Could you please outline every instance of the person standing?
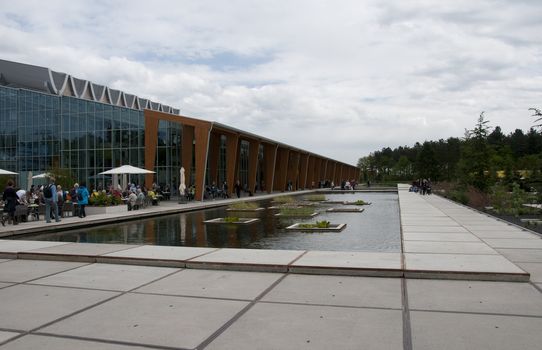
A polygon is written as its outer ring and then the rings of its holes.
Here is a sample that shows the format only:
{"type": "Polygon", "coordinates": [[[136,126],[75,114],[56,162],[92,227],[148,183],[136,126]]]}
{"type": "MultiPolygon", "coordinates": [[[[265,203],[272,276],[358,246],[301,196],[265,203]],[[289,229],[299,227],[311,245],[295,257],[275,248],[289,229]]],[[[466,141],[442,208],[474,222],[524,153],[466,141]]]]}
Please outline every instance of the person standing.
{"type": "Polygon", "coordinates": [[[54,217],[56,222],[60,222],[58,214],[58,207],[57,203],[58,201],[58,197],[55,182],[55,178],[50,178],[48,185],[44,187],[43,193],[45,201],[45,218],[47,223],[50,223],[52,216],[54,217]],[[52,209],[52,214],[51,212],[52,209]]]}
{"type": "Polygon", "coordinates": [[[237,196],[237,198],[240,198],[241,196],[241,187],[240,182],[241,181],[237,180],[234,187],[235,192],[237,196]]]}
{"type": "MultiPolygon", "coordinates": [[[[15,216],[15,212],[18,201],[18,197],[16,192],[14,188],[14,184],[13,180],[8,180],[7,186],[4,190],[2,198],[5,204],[4,207],[4,212],[8,212],[9,220],[13,222],[13,226],[18,224],[17,218],[15,216]]],[[[4,225],[4,219],[2,219],[2,225],[4,225]]]]}
{"type": "Polygon", "coordinates": [[[82,218],[86,217],[85,207],[88,205],[89,196],[90,196],[88,189],[86,187],[86,183],[82,181],[77,190],[77,195],[79,210],[79,217],[82,218]]]}

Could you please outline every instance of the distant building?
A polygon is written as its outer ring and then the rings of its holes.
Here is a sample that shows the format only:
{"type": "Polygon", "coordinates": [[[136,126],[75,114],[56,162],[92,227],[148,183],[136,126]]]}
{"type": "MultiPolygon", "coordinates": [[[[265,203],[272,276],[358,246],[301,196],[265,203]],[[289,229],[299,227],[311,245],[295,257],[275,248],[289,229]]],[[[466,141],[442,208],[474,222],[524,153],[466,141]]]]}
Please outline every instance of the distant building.
{"type": "Polygon", "coordinates": [[[227,181],[231,192],[235,181],[239,180],[251,190],[284,191],[289,180],[294,184],[294,189],[311,187],[311,183],[326,179],[339,183],[341,179],[357,179],[359,173],[356,167],[218,123],[181,116],[178,109],[69,75],[53,71],[48,68],[0,60],[0,168],[19,172],[18,185],[25,187],[29,173],[38,174],[54,167],[70,169],[79,181],[86,180],[90,186],[106,188],[113,180],[98,174],[113,167],[128,164],[155,171],[156,175],[132,175],[130,181],[149,186],[154,182],[176,189],[179,185],[179,171],[182,165],[186,169],[187,185],[194,184],[196,188],[196,199],[203,199],[205,185],[227,181]]]}

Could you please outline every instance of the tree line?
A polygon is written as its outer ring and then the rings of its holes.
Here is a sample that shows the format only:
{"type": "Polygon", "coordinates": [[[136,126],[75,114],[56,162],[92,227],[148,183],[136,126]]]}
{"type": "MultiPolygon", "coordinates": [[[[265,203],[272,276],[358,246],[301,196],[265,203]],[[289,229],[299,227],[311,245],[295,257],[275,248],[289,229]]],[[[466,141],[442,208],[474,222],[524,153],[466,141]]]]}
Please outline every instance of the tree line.
{"type": "Polygon", "coordinates": [[[432,182],[455,182],[471,186],[485,193],[496,183],[519,183],[527,189],[534,187],[541,191],[542,175],[542,124],[535,124],[542,121],[542,114],[539,109],[533,109],[535,118],[533,127],[526,131],[518,129],[505,135],[500,126],[492,127],[484,112],[481,113],[473,128],[465,131],[463,138],[451,137],[445,140],[418,142],[412,146],[402,146],[395,148],[386,147],[360,158],[357,165],[361,170],[364,181],[384,182],[399,181],[410,181],[420,178],[431,179],[432,182]]]}

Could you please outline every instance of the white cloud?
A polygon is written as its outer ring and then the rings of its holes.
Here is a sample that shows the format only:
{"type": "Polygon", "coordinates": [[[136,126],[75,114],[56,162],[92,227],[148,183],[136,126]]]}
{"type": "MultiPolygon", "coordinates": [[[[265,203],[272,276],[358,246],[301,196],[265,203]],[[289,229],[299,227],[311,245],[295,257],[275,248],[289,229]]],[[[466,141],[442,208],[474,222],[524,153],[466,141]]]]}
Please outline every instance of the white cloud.
{"type": "Polygon", "coordinates": [[[527,129],[533,122],[526,108],[542,105],[542,45],[542,22],[538,18],[542,8],[540,1],[430,1],[386,2],[376,1],[246,1],[156,1],[151,4],[143,1],[86,1],[36,1],[11,2],[0,10],[0,50],[2,58],[42,65],[177,107],[187,115],[217,121],[298,147],[355,164],[359,157],[386,146],[410,145],[417,141],[462,136],[464,129],[472,127],[480,111],[485,110],[490,121],[507,132],[517,128],[527,129]]]}

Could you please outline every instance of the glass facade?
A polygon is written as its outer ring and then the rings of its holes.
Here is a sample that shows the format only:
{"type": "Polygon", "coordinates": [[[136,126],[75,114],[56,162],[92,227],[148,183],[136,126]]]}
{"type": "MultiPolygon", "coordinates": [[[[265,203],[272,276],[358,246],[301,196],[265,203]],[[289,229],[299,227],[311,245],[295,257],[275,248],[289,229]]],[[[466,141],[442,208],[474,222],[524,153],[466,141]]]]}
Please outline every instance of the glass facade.
{"type": "MultiPolygon", "coordinates": [[[[97,174],[111,168],[127,164],[144,168],[145,130],[143,111],[65,96],[59,96],[23,89],[16,89],[0,86],[0,168],[19,172],[18,185],[26,188],[30,171],[34,175],[45,172],[53,168],[68,168],[79,182],[85,180],[91,188],[107,188],[111,183],[111,177],[97,174]]],[[[180,164],[182,124],[160,121],[155,171],[157,172],[156,181],[162,185],[174,185],[178,178],[180,164]]],[[[144,175],[131,175],[128,181],[143,185],[144,175]]]]}

